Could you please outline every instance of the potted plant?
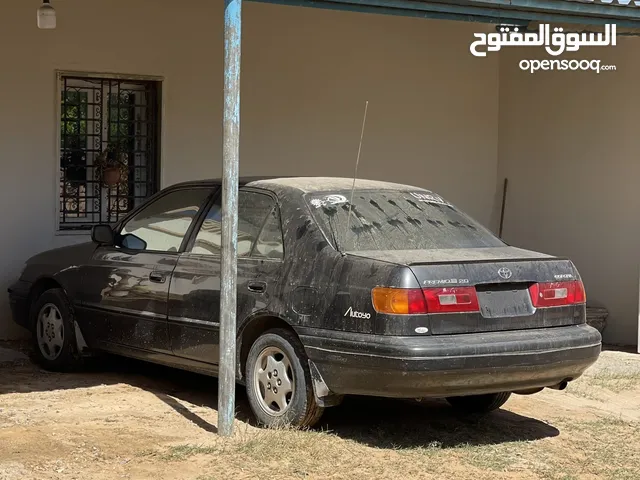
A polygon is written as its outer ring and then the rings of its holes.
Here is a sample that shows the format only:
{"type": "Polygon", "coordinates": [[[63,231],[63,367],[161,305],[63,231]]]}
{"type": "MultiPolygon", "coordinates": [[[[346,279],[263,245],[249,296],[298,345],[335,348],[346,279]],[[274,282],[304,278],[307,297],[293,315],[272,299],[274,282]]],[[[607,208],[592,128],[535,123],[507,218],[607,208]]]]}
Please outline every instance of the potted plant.
{"type": "Polygon", "coordinates": [[[94,165],[96,173],[96,177],[100,179],[105,186],[112,187],[117,185],[126,181],[127,170],[126,154],[122,153],[116,144],[109,144],[105,150],[97,157],[94,165]]]}

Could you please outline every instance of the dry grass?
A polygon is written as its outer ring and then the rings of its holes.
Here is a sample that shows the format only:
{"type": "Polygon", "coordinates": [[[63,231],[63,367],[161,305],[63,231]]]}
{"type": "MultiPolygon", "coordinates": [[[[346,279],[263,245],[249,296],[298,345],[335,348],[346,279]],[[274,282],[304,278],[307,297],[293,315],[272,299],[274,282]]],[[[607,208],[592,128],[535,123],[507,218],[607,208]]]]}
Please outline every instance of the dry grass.
{"type": "MultiPolygon", "coordinates": [[[[346,439],[332,432],[282,430],[262,431],[242,429],[231,442],[214,438],[207,446],[184,444],[172,446],[158,456],[165,461],[180,462],[196,457],[214,469],[222,464],[227,471],[246,471],[258,478],[457,478],[530,478],[551,479],[606,478],[628,480],[640,478],[640,453],[636,447],[630,448],[639,438],[640,424],[611,417],[604,417],[580,422],[573,418],[558,419],[554,423],[561,432],[558,438],[550,437],[537,440],[519,440],[491,443],[469,443],[466,438],[468,433],[461,430],[450,432],[445,444],[435,441],[422,445],[421,438],[402,424],[395,433],[412,439],[415,446],[371,447],[356,439],[346,439]]],[[[491,437],[496,435],[496,429],[488,422],[475,424],[474,435],[491,437]]]]}
{"type": "Polygon", "coordinates": [[[601,357],[601,361],[585,373],[582,378],[570,384],[567,391],[572,394],[598,401],[607,402],[611,393],[620,394],[633,391],[640,385],[640,356],[635,354],[608,351],[601,357]]]}
{"type": "Polygon", "coordinates": [[[257,478],[292,479],[307,478],[330,479],[381,478],[396,480],[412,478],[429,479],[537,479],[564,480],[605,478],[619,480],[640,479],[640,356],[605,351],[599,363],[565,392],[547,391],[531,396],[514,396],[502,410],[483,418],[464,418],[455,415],[443,402],[410,402],[379,399],[348,398],[341,407],[328,410],[319,429],[303,431],[293,429],[261,430],[245,421],[246,402],[240,399],[236,435],[229,440],[215,436],[215,384],[201,377],[152,368],[89,373],[74,376],[45,374],[29,365],[0,368],[0,480],[89,478],[100,480],[119,478],[200,480],[257,478]]]}

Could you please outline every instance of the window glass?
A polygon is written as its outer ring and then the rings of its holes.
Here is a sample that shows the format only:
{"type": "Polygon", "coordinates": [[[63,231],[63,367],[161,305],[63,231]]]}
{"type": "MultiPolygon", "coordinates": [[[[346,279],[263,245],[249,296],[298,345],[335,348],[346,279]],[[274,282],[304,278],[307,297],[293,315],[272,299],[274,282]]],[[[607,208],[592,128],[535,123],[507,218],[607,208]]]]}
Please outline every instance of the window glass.
{"type": "Polygon", "coordinates": [[[158,108],[161,96],[159,82],[138,79],[110,78],[91,76],[64,75],[60,79],[59,89],[61,102],[58,121],[60,182],[58,188],[58,226],[60,230],[90,230],[93,225],[118,222],[157,191],[157,174],[159,170],[159,130],[162,126],[158,108]]]}
{"type": "Polygon", "coordinates": [[[270,258],[283,258],[284,254],[283,239],[280,220],[277,207],[273,207],[257,241],[252,254],[253,257],[270,258]]]}
{"type": "MultiPolygon", "coordinates": [[[[240,191],[238,199],[238,257],[248,257],[265,220],[267,216],[274,207],[274,200],[267,195],[253,192],[240,191]]],[[[197,235],[192,249],[193,253],[208,255],[221,255],[221,197],[218,198],[208,213],[197,235]]]]}
{"type": "Polygon", "coordinates": [[[128,248],[173,252],[178,251],[185,235],[195,217],[210,193],[209,189],[199,188],[187,190],[179,190],[165,195],[150,204],[134,217],[126,223],[120,233],[120,242],[123,247],[128,248]]]}
{"type": "Polygon", "coordinates": [[[221,247],[221,214],[220,195],[215,203],[211,207],[199,230],[191,251],[193,253],[208,255],[219,255],[221,247]]]}
{"type": "Polygon", "coordinates": [[[314,217],[327,236],[343,251],[452,249],[465,248],[501,247],[505,244],[485,228],[438,195],[425,191],[384,190],[357,190],[353,191],[353,204],[349,205],[350,192],[337,192],[312,194],[306,197],[314,217]]]}

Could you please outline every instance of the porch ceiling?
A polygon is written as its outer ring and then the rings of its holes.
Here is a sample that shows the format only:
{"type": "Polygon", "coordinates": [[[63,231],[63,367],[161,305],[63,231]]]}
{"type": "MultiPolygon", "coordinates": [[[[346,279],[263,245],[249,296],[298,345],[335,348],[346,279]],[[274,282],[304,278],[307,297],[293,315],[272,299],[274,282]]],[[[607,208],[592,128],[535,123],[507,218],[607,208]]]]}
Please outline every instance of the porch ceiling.
{"type": "Polygon", "coordinates": [[[261,2],[359,12],[441,19],[445,19],[489,23],[526,23],[530,21],[565,23],[573,23],[587,25],[602,25],[608,23],[616,23],[619,28],[640,28],[640,0],[472,0],[434,1],[412,0],[251,0],[261,2]]]}

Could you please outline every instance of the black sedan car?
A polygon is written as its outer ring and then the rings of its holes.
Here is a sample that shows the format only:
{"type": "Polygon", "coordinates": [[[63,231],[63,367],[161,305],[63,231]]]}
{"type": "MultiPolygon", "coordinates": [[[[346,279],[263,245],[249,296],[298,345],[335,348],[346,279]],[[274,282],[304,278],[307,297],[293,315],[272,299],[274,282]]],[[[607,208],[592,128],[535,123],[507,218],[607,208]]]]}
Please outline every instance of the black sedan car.
{"type": "MultiPolygon", "coordinates": [[[[584,284],[571,261],[508,246],[439,195],[421,188],[374,181],[330,178],[243,179],[239,192],[237,350],[238,381],[246,385],[249,401],[259,422],[268,426],[283,423],[308,427],[318,421],[325,407],[336,405],[347,394],[406,398],[445,397],[455,407],[467,412],[487,412],[502,406],[512,393],[531,394],[548,387],[562,389],[596,361],[601,349],[600,333],[586,324],[584,284]]],[[[91,352],[105,351],[212,375],[218,373],[221,228],[221,182],[216,180],[185,183],[163,189],[114,226],[100,225],[93,228],[92,242],[48,251],[29,259],[18,281],[9,290],[15,321],[32,331],[36,355],[47,369],[72,370],[91,352]]]]}

